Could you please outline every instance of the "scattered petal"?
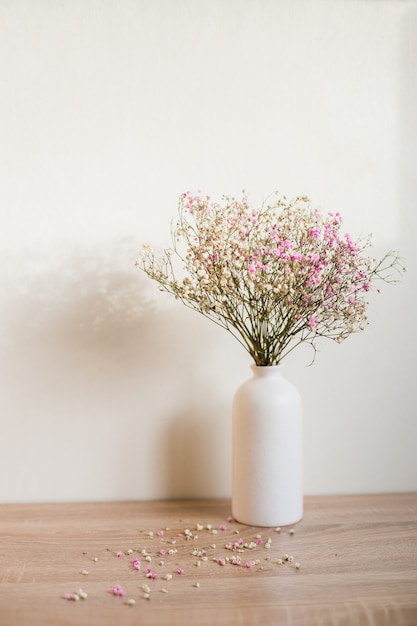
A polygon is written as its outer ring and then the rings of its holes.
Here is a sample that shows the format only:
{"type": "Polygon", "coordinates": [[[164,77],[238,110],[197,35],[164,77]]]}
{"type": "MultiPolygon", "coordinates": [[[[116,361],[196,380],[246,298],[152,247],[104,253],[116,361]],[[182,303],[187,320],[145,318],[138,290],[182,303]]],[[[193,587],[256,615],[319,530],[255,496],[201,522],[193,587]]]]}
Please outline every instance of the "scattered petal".
{"type": "Polygon", "coordinates": [[[118,585],[113,586],[109,591],[112,595],[118,596],[123,597],[121,596],[125,596],[125,592],[120,585],[116,584],[118,585]]]}

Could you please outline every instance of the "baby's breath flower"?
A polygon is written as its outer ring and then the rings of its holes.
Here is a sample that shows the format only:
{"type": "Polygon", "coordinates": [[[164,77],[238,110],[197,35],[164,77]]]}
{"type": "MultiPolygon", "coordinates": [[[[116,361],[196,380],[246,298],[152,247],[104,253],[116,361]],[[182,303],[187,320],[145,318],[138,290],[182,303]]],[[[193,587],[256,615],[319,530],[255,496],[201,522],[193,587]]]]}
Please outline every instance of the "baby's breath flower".
{"type": "Polygon", "coordinates": [[[112,595],[119,596],[124,596],[125,594],[125,592],[120,585],[116,584],[118,585],[113,586],[109,591],[112,595]]]}
{"type": "MultiPolygon", "coordinates": [[[[161,258],[156,258],[151,246],[143,246],[136,265],[159,284],[160,289],[170,293],[185,304],[229,331],[251,355],[256,365],[276,365],[300,343],[307,342],[314,348],[319,337],[326,337],[340,343],[353,333],[364,330],[367,324],[366,314],[368,293],[377,279],[395,283],[395,274],[404,271],[396,252],[388,252],[380,261],[366,255],[372,244],[370,237],[354,241],[350,235],[342,232],[343,220],[339,213],[321,214],[305,196],[290,200],[278,194],[267,204],[257,208],[251,207],[245,193],[241,199],[225,196],[217,203],[207,196],[186,192],[180,196],[177,221],[172,230],[173,250],[166,250],[161,258]],[[175,260],[181,264],[174,268],[175,260]]],[[[189,530],[185,537],[193,538],[189,530]]]]}

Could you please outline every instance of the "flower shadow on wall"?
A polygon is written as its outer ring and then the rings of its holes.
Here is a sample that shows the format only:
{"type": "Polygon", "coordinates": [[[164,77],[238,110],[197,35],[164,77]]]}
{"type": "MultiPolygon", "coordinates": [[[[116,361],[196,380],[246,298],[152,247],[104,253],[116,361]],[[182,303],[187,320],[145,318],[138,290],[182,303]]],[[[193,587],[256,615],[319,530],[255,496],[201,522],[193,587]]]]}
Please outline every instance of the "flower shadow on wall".
{"type": "MultiPolygon", "coordinates": [[[[10,284],[3,318],[4,332],[0,340],[3,364],[2,375],[6,392],[0,400],[3,415],[7,416],[6,433],[16,457],[26,449],[22,436],[42,450],[46,439],[50,441],[52,450],[49,458],[29,450],[27,460],[38,474],[39,486],[53,464],[55,476],[61,482],[61,499],[93,497],[101,499],[187,496],[197,485],[208,482],[199,472],[211,453],[207,446],[196,456],[187,456],[187,473],[197,478],[188,482],[177,473],[183,461],[175,456],[191,448],[196,428],[182,426],[192,418],[197,424],[202,417],[199,432],[208,431],[208,417],[201,404],[194,402],[189,381],[196,380],[192,365],[196,347],[187,340],[187,325],[181,319],[183,311],[168,316],[165,306],[144,280],[138,282],[134,264],[128,255],[116,264],[114,259],[123,256],[114,244],[113,249],[73,252],[52,271],[46,267],[35,275],[27,273],[15,288],[10,284]],[[160,470],[149,476],[155,455],[161,458],[161,447],[170,453],[160,461],[160,470]],[[77,481],[77,471],[82,476],[79,491],[69,492],[68,480],[77,481]],[[173,433],[177,432],[181,430],[181,444],[173,433]]],[[[199,354],[210,354],[210,337],[207,332],[199,336],[199,354]]],[[[40,485],[35,499],[50,499],[55,497],[45,484],[45,492],[40,485]]]]}

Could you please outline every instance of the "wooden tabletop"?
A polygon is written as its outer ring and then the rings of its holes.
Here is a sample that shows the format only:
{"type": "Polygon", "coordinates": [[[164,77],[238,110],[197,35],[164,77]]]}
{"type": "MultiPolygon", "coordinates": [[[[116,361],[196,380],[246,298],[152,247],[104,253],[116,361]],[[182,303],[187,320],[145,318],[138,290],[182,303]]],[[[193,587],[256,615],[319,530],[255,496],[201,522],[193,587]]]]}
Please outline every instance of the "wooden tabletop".
{"type": "Polygon", "coordinates": [[[129,626],[133,625],[224,626],[302,626],[329,625],[417,626],[417,494],[361,496],[305,497],[304,519],[292,528],[270,529],[243,526],[230,519],[230,502],[226,500],[203,500],[65,504],[0,505],[0,626],[129,626]],[[78,592],[79,600],[65,599],[66,595],[78,592]]]}

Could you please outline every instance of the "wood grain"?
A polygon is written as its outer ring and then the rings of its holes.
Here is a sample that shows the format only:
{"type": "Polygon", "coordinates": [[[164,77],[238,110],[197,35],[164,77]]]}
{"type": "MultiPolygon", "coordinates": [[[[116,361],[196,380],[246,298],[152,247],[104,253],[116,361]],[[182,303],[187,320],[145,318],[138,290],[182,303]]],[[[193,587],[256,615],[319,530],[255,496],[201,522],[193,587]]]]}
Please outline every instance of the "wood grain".
{"type": "Polygon", "coordinates": [[[293,536],[286,527],[279,533],[272,529],[259,529],[227,521],[231,503],[226,500],[205,500],[62,504],[0,505],[0,626],[131,626],[135,625],[228,626],[286,625],[299,626],[417,626],[417,494],[359,496],[305,497],[304,519],[295,526],[293,536]],[[240,553],[223,548],[227,542],[255,542],[259,533],[261,544],[240,553]],[[88,598],[77,602],[65,600],[64,595],[80,588],[88,593],[88,598]],[[241,566],[217,563],[212,559],[241,556],[241,566]],[[118,583],[126,592],[126,597],[114,597],[108,590],[118,583]],[[158,574],[155,580],[146,579],[147,566],[158,574]],[[131,566],[134,557],[141,559],[141,570],[137,571],[131,566]],[[286,554],[295,558],[278,566],[277,560],[286,554]],[[196,550],[206,550],[207,561],[191,553],[196,550]],[[188,529],[199,538],[187,540],[182,535],[188,529]],[[141,552],[146,547],[153,560],[147,563],[141,552]],[[144,599],[143,583],[151,588],[149,599],[144,599]],[[161,550],[176,549],[175,555],[158,555],[161,550]],[[251,560],[260,561],[251,568],[244,565],[251,560]],[[126,605],[127,598],[135,598],[135,606],[126,605]],[[161,577],[172,572],[173,580],[167,581],[161,577]],[[270,549],[264,546],[269,536],[272,540],[270,549]],[[179,566],[185,570],[183,574],[174,573],[179,566]],[[167,527],[162,538],[156,532],[167,527]],[[211,524],[217,535],[205,528],[211,524]],[[300,569],[295,569],[294,562],[300,562],[300,569]],[[197,524],[205,526],[197,532],[197,524]]]}

